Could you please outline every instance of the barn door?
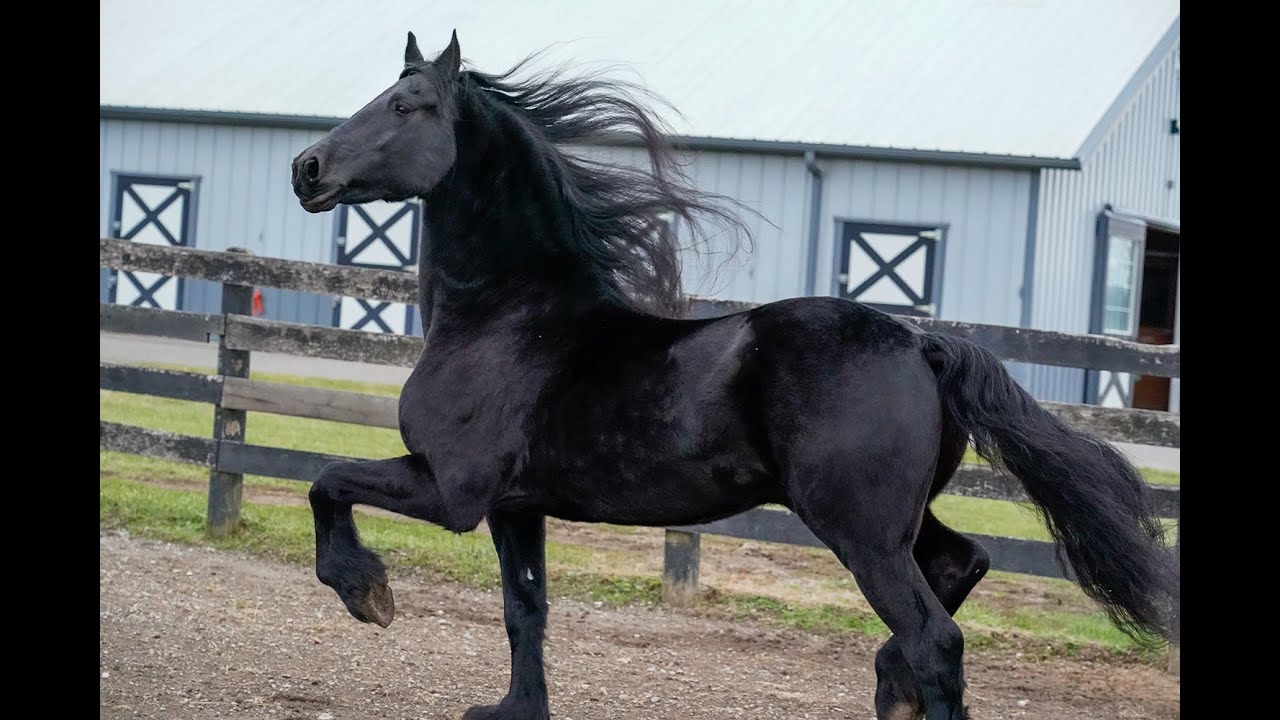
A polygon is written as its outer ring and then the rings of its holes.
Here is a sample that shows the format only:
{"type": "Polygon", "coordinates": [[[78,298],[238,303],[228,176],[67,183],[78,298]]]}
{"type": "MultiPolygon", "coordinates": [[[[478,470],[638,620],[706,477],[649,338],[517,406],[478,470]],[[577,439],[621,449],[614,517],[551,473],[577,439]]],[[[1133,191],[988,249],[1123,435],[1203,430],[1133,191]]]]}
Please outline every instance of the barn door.
{"type": "MultiPolygon", "coordinates": [[[[192,221],[192,203],[195,181],[191,178],[164,178],[124,175],[117,175],[110,230],[111,237],[151,244],[170,246],[188,246],[192,221]]],[[[114,271],[109,280],[108,301],[119,304],[174,310],[182,307],[182,282],[180,278],[141,272],[114,271]]]]}
{"type": "MultiPolygon", "coordinates": [[[[421,227],[421,206],[417,201],[394,202],[378,202],[355,206],[340,205],[337,214],[337,264],[387,270],[416,271],[421,227]]],[[[382,333],[413,334],[415,330],[416,306],[362,298],[342,297],[334,307],[334,323],[336,327],[382,333]]]]}
{"type": "Polygon", "coordinates": [[[867,304],[888,313],[936,317],[941,275],[939,267],[943,229],[936,226],[916,226],[848,221],[841,224],[842,255],[839,267],[843,269],[837,277],[840,296],[867,304]]]}
{"type": "MultiPolygon", "coordinates": [[[[1140,307],[1143,262],[1145,251],[1146,223],[1140,219],[1118,215],[1107,209],[1098,217],[1091,332],[1131,340],[1137,338],[1140,307]]],[[[1096,369],[1089,372],[1086,390],[1086,401],[1107,407],[1132,407],[1133,374],[1096,369]]]]}

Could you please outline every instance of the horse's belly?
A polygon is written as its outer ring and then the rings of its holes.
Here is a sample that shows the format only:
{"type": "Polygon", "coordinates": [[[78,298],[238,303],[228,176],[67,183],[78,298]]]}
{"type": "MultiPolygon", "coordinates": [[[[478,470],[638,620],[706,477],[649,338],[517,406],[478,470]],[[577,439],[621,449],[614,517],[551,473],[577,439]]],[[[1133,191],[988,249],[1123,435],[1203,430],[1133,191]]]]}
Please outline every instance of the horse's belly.
{"type": "Polygon", "coordinates": [[[673,525],[703,522],[735,514],[764,503],[785,501],[776,480],[759,464],[747,458],[720,458],[712,460],[679,460],[620,463],[606,460],[595,467],[566,468],[558,477],[550,477],[544,485],[547,502],[546,513],[562,519],[637,525],[673,525]]]}

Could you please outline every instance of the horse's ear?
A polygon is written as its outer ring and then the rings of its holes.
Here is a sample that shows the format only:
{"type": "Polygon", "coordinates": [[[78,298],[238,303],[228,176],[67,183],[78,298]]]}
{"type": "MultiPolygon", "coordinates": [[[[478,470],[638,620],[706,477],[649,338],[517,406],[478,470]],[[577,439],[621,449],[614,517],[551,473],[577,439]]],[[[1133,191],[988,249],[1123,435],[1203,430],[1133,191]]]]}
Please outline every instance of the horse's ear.
{"type": "Polygon", "coordinates": [[[410,31],[408,35],[407,45],[405,51],[405,63],[406,67],[424,63],[425,59],[418,47],[414,33],[410,31]]]}
{"type": "Polygon", "coordinates": [[[434,61],[434,65],[443,73],[446,79],[451,80],[457,77],[460,67],[460,53],[456,30],[454,30],[449,44],[434,61]]]}

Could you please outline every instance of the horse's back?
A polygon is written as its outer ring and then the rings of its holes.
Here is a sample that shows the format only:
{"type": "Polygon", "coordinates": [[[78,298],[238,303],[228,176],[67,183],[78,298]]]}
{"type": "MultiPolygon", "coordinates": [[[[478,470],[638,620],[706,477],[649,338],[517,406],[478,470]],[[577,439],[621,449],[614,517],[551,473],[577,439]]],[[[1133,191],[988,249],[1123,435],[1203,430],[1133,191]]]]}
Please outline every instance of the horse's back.
{"type": "Polygon", "coordinates": [[[804,297],[778,301],[759,306],[744,313],[752,329],[763,342],[780,351],[795,351],[811,358],[826,353],[840,353],[846,356],[868,353],[892,353],[919,349],[918,335],[920,331],[902,321],[861,303],[830,297],[804,297]]]}

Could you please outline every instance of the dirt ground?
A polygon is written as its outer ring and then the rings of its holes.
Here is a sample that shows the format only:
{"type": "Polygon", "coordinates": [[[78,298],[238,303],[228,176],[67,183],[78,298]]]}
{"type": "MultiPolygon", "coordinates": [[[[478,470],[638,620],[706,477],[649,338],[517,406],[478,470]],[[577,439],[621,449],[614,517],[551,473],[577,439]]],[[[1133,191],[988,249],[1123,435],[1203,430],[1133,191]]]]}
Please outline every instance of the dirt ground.
{"type": "MultiPolygon", "coordinates": [[[[392,578],[399,615],[387,630],[353,620],[330,589],[319,584],[311,570],[220,551],[103,534],[100,538],[100,718],[315,720],[457,718],[470,704],[494,702],[505,690],[509,663],[499,594],[402,574],[392,578]]],[[[553,599],[546,646],[553,716],[559,720],[872,719],[874,640],[782,629],[758,622],[714,620],[664,608],[598,608],[589,603],[553,599]]],[[[1007,652],[970,651],[967,655],[968,701],[974,719],[1177,718],[1180,708],[1178,680],[1152,667],[1060,659],[1040,660],[1007,652]]]]}

